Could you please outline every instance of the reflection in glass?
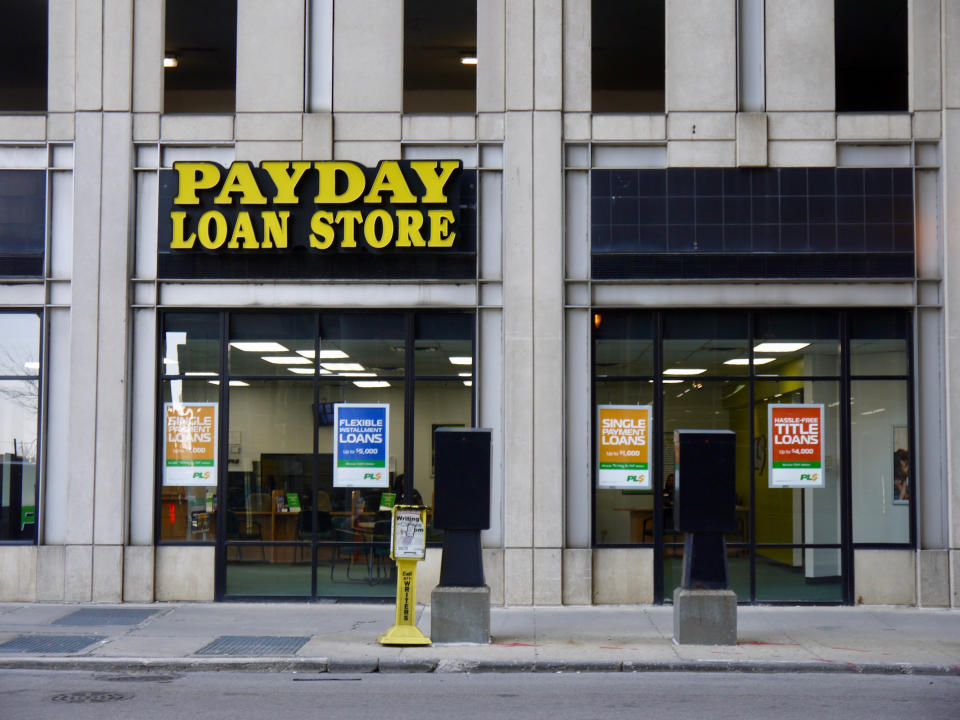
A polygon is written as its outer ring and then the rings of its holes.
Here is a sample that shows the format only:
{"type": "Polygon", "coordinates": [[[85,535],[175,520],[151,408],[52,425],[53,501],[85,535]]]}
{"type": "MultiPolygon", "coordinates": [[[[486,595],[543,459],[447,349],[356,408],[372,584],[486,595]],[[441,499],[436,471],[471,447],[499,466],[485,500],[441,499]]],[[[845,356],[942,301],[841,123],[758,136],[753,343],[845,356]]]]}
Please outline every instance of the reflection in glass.
{"type": "Polygon", "coordinates": [[[37,503],[37,473],[38,451],[37,435],[38,409],[38,380],[0,380],[0,540],[35,540],[37,503]]]}
{"type": "Polygon", "coordinates": [[[163,374],[168,376],[203,377],[217,377],[220,362],[220,339],[219,318],[216,313],[169,313],[164,316],[163,347],[163,374]]]}
{"type": "MultiPolygon", "coordinates": [[[[444,381],[418,381],[415,386],[414,455],[413,501],[432,507],[434,488],[434,433],[438,427],[472,427],[472,387],[466,386],[464,380],[444,381]]],[[[432,529],[432,513],[428,513],[428,541],[442,541],[442,535],[432,529]]],[[[398,484],[397,493],[401,490],[398,484]]]]}
{"type": "Polygon", "coordinates": [[[910,501],[915,486],[912,468],[912,451],[909,443],[907,381],[855,381],[850,384],[853,541],[863,543],[881,543],[908,542],[910,537],[910,501]]]}
{"type": "Polygon", "coordinates": [[[908,317],[906,313],[894,311],[876,311],[869,313],[851,313],[850,352],[851,373],[855,375],[906,375],[908,371],[908,317]]]}
{"type": "Polygon", "coordinates": [[[38,313],[0,313],[0,376],[30,376],[39,375],[40,367],[39,359],[40,317],[38,313]]]}

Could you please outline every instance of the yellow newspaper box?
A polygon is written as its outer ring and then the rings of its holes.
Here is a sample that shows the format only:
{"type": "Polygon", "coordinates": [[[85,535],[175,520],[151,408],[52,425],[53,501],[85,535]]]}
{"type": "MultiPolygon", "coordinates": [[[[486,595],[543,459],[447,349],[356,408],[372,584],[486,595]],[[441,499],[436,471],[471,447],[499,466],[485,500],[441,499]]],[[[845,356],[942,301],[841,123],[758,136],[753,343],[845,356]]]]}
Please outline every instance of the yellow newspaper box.
{"type": "Polygon", "coordinates": [[[377,640],[383,645],[428,645],[432,643],[415,625],[417,563],[425,558],[426,538],[426,508],[422,506],[398,505],[392,508],[390,557],[397,563],[396,617],[394,625],[377,640]]]}

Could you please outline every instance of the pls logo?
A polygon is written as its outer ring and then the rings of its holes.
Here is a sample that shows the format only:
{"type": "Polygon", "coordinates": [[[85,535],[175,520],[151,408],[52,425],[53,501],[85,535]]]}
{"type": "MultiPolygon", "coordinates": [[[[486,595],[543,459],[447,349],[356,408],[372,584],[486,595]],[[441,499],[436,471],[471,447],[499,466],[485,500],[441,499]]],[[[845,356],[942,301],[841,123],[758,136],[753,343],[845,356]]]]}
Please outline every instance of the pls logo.
{"type": "Polygon", "coordinates": [[[377,472],[375,473],[364,473],[363,478],[365,480],[380,481],[382,477],[382,472],[377,472]]]}
{"type": "Polygon", "coordinates": [[[199,472],[200,471],[192,473],[192,479],[199,479],[206,480],[210,478],[210,471],[205,471],[199,472]]]}

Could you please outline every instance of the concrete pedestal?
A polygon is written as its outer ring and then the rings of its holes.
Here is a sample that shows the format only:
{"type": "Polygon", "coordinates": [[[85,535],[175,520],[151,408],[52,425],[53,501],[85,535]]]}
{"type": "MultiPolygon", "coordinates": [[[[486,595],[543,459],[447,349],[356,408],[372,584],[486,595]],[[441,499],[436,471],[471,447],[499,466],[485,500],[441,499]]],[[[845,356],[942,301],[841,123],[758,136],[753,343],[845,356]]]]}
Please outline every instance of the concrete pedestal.
{"type": "Polygon", "coordinates": [[[431,596],[431,639],[433,643],[486,644],[490,643],[490,589],[485,585],[481,587],[438,586],[433,589],[431,596]]]}
{"type": "Polygon", "coordinates": [[[682,588],[678,587],[674,591],[673,599],[674,621],[673,640],[679,644],[727,645],[735,645],[737,640],[737,595],[731,590],[711,590],[682,588]]]}

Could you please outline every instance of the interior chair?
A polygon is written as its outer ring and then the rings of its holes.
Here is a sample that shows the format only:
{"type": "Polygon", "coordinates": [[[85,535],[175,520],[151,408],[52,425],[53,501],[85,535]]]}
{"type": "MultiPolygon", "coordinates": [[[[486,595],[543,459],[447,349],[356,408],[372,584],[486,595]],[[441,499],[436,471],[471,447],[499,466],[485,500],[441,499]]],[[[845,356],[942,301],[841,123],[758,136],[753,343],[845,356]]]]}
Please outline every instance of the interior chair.
{"type": "MultiPolygon", "coordinates": [[[[231,510],[226,510],[225,520],[226,524],[226,539],[244,541],[263,540],[261,526],[257,520],[249,519],[243,521],[237,513],[231,510]]],[[[242,548],[237,546],[233,546],[237,551],[237,559],[242,561],[242,548]]],[[[263,561],[266,561],[265,552],[265,548],[263,544],[259,545],[263,561]]]]}

